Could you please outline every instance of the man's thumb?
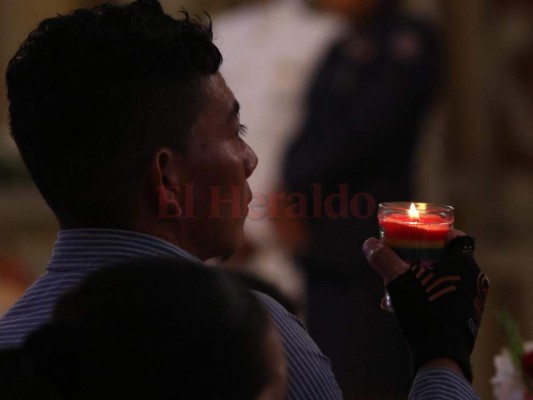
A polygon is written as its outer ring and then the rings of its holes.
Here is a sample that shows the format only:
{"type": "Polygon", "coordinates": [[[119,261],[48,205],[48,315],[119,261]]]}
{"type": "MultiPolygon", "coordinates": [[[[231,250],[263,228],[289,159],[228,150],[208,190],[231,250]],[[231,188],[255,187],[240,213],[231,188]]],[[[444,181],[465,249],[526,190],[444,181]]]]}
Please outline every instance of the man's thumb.
{"type": "Polygon", "coordinates": [[[409,269],[409,265],[399,258],[397,254],[388,246],[381,241],[373,237],[368,239],[367,239],[363,245],[363,251],[368,261],[374,270],[382,276],[386,287],[393,279],[407,271],[409,269]]]}

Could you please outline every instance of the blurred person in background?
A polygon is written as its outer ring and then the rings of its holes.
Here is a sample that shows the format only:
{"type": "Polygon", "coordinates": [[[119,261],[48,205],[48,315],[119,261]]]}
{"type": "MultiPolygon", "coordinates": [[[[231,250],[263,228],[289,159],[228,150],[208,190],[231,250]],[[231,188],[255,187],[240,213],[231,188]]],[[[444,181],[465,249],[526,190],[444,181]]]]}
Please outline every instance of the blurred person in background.
{"type": "Polygon", "coordinates": [[[327,47],[340,34],[343,21],[336,15],[319,10],[303,0],[249,0],[215,17],[215,41],[224,55],[224,63],[220,69],[229,85],[244,106],[241,112],[241,118],[248,128],[247,141],[262,160],[250,178],[251,187],[258,196],[253,198],[250,207],[258,210],[256,219],[251,214],[245,223],[246,247],[225,264],[230,267],[242,268],[275,285],[291,300],[302,316],[305,295],[302,274],[286,250],[267,215],[268,210],[261,202],[259,196],[268,196],[277,189],[281,174],[282,159],[288,145],[303,117],[303,102],[306,90],[327,47]]]}
{"type": "Polygon", "coordinates": [[[256,297],[238,279],[213,269],[201,268],[196,264],[173,259],[151,259],[110,266],[94,273],[57,302],[51,321],[30,336],[21,351],[0,354],[0,397],[4,400],[56,399],[97,399],[280,400],[285,399],[287,372],[281,341],[267,311],[256,297]]]}
{"type": "MultiPolygon", "coordinates": [[[[287,192],[303,194],[310,205],[314,200],[314,186],[319,185],[322,197],[341,192],[340,185],[345,185],[348,200],[360,193],[369,194],[359,198],[359,216],[278,220],[279,231],[288,243],[296,241],[294,235],[307,238],[307,243],[296,243],[293,253],[298,264],[304,267],[307,277],[307,321],[310,333],[331,360],[335,374],[346,397],[360,399],[393,399],[406,397],[411,381],[408,352],[392,315],[385,313],[376,306],[383,294],[382,284],[367,266],[367,262],[358,250],[367,236],[377,236],[376,208],[380,201],[411,201],[413,194],[413,155],[420,131],[420,124],[436,90],[440,60],[438,41],[434,32],[422,23],[402,14],[396,0],[320,0],[320,6],[348,17],[352,23],[339,39],[331,44],[307,92],[305,118],[287,152],[283,169],[283,187],[287,192]]],[[[342,200],[333,203],[333,210],[339,214],[346,205],[342,200]]],[[[308,206],[309,213],[314,206],[308,206]]]]}

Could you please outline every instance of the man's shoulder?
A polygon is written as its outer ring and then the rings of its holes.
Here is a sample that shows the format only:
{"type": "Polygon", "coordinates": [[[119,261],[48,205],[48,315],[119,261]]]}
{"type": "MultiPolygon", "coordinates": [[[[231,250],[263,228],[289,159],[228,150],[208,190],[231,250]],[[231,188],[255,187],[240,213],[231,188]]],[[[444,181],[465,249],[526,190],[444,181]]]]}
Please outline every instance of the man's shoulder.
{"type": "Polygon", "coordinates": [[[255,293],[263,304],[269,311],[273,321],[277,328],[284,346],[289,372],[289,392],[288,399],[293,400],[300,399],[310,400],[314,399],[327,400],[335,400],[342,399],[342,394],[334,377],[329,359],[323,354],[309,335],[302,321],[288,311],[274,299],[263,293],[255,291],[255,293]]]}
{"type": "Polygon", "coordinates": [[[36,280],[33,285],[24,292],[24,293],[0,320],[0,349],[2,349],[20,346],[29,334],[47,322],[53,311],[55,304],[61,295],[69,290],[82,280],[87,273],[81,272],[69,272],[53,273],[47,272],[36,280]]]}
{"type": "Polygon", "coordinates": [[[293,314],[289,312],[286,308],[273,298],[266,294],[259,291],[253,291],[270,313],[273,320],[278,324],[284,321],[294,323],[298,325],[307,333],[307,329],[302,321],[297,317],[293,314]]]}

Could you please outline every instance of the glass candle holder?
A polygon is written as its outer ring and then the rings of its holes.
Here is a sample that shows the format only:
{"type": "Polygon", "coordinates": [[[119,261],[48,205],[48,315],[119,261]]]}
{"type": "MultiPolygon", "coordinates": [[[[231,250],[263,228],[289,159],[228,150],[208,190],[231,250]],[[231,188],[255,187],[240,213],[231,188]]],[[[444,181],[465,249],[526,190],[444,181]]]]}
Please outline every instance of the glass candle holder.
{"type": "MultiPolygon", "coordinates": [[[[453,228],[454,218],[454,208],[450,206],[424,203],[390,202],[379,204],[378,215],[380,238],[389,246],[405,261],[410,264],[417,263],[427,268],[431,268],[433,264],[439,261],[446,243],[447,234],[453,228]]],[[[388,293],[385,293],[385,306],[387,310],[392,312],[392,305],[388,293]]]]}

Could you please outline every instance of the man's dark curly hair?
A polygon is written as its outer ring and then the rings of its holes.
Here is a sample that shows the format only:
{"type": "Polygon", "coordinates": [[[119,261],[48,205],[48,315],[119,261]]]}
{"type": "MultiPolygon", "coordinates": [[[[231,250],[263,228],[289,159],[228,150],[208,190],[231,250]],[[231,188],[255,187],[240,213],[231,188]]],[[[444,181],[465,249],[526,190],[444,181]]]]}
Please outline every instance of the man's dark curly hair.
{"type": "Polygon", "coordinates": [[[223,58],[213,42],[211,22],[206,23],[191,18],[185,11],[179,20],[166,15],[157,0],[139,0],[124,6],[106,4],[90,10],[83,9],[42,21],[23,43],[9,64],[6,75],[12,136],[37,187],[64,227],[73,227],[111,224],[124,226],[133,219],[133,199],[138,197],[138,186],[150,156],[160,147],[168,147],[186,153],[189,133],[204,105],[204,81],[207,76],[217,73],[223,58]]]}

